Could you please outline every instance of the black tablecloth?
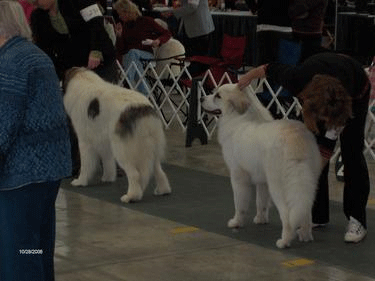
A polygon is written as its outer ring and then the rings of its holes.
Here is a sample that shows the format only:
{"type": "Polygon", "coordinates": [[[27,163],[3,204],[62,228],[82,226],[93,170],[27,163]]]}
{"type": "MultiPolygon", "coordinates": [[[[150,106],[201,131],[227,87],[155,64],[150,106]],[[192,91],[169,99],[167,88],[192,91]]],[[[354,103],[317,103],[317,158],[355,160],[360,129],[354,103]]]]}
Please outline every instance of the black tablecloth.
{"type": "Polygon", "coordinates": [[[367,65],[371,62],[372,58],[375,54],[375,16],[366,14],[358,14],[354,12],[344,12],[338,13],[337,22],[337,36],[336,49],[341,52],[348,54],[359,60],[362,63],[367,65]]]}
{"type": "Polygon", "coordinates": [[[215,30],[213,34],[213,43],[210,49],[210,55],[217,56],[220,52],[223,34],[227,34],[233,36],[240,36],[247,35],[247,41],[244,62],[247,65],[252,65],[255,60],[256,52],[256,33],[257,17],[252,15],[248,12],[213,12],[212,15],[215,27],[215,30]]]}

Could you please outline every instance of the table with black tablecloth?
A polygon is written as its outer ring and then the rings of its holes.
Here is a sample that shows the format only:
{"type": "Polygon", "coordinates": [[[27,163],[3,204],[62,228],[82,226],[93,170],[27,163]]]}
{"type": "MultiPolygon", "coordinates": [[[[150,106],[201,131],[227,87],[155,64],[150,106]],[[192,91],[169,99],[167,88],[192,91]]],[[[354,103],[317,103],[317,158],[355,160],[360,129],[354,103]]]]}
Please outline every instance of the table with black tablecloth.
{"type": "MultiPolygon", "coordinates": [[[[252,14],[250,11],[211,11],[215,27],[213,34],[213,38],[212,43],[210,47],[210,56],[219,56],[224,33],[233,36],[242,36],[246,35],[247,39],[246,48],[244,59],[244,65],[252,65],[255,60],[256,52],[256,38],[257,20],[257,16],[252,14]]],[[[154,11],[160,13],[170,11],[173,9],[170,7],[154,7],[154,11]]],[[[174,27],[179,27],[179,22],[174,23],[174,27]]],[[[174,28],[174,30],[176,33],[178,28],[174,28]]]]}
{"type": "Polygon", "coordinates": [[[245,65],[252,65],[255,60],[256,52],[256,34],[257,16],[253,15],[248,11],[226,11],[224,12],[218,11],[211,12],[215,26],[215,30],[213,34],[213,43],[210,49],[210,55],[214,56],[219,54],[220,52],[223,35],[226,34],[233,36],[241,36],[246,35],[247,39],[244,61],[245,65]]]}
{"type": "Polygon", "coordinates": [[[359,60],[362,64],[369,64],[372,58],[375,54],[375,16],[368,14],[361,14],[354,12],[340,12],[337,16],[337,20],[336,49],[341,52],[348,54],[359,60]]]}

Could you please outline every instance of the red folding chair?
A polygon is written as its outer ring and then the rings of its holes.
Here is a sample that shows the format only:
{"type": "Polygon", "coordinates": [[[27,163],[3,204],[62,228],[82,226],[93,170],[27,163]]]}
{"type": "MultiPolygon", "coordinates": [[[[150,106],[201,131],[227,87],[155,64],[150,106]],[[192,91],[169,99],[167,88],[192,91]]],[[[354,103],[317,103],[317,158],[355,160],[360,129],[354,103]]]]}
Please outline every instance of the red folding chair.
{"type": "MultiPolygon", "coordinates": [[[[245,51],[246,43],[246,36],[234,37],[224,33],[222,45],[219,57],[203,56],[195,56],[186,58],[186,61],[193,63],[197,63],[207,65],[208,71],[209,69],[217,85],[225,73],[227,73],[232,83],[236,83],[238,81],[237,72],[243,65],[243,60],[245,51]]],[[[192,80],[186,80],[182,82],[186,87],[191,87],[192,80]]],[[[213,88],[214,86],[213,82],[209,79],[208,79],[205,86],[213,88]]],[[[197,74],[192,78],[204,76],[205,72],[197,74]]]]}

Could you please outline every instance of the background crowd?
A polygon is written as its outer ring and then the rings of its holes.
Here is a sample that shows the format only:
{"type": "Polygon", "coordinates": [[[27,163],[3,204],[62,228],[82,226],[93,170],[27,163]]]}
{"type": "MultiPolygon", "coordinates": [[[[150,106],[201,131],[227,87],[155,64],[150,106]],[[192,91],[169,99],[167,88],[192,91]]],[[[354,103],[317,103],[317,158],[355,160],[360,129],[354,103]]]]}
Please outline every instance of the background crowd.
{"type": "MultiPolygon", "coordinates": [[[[164,44],[172,37],[179,39],[185,47],[187,56],[208,56],[214,27],[208,0],[184,0],[172,3],[173,8],[166,13],[158,13],[152,10],[152,2],[144,1],[117,0],[113,4],[112,14],[107,14],[106,1],[84,0],[32,0],[24,1],[0,0],[0,125],[0,250],[1,280],[54,280],[53,263],[55,236],[55,202],[61,180],[75,174],[79,168],[78,150],[72,129],[64,112],[60,84],[66,70],[74,66],[82,66],[91,69],[104,79],[114,83],[119,79],[116,58],[126,70],[134,61],[142,70],[141,59],[153,59],[154,49],[164,44]],[[43,249],[43,255],[35,256],[19,254],[19,249],[43,249]],[[167,29],[155,22],[154,16],[160,17],[168,23],[167,29]]],[[[367,76],[358,62],[345,55],[322,52],[322,41],[326,12],[330,0],[247,0],[248,8],[258,16],[257,36],[258,40],[257,67],[245,74],[239,81],[240,87],[246,87],[254,78],[265,77],[284,87],[302,102],[306,125],[315,133],[325,162],[313,211],[314,224],[323,225],[329,222],[328,171],[328,160],[339,137],[344,165],[344,212],[348,220],[348,228],[344,238],[346,242],[360,242],[367,234],[366,207],[369,191],[369,180],[366,162],[363,155],[364,129],[370,90],[367,76]],[[289,65],[280,62],[280,44],[283,40],[288,40],[299,45],[295,61],[289,65]]],[[[128,72],[129,79],[136,83],[139,78],[135,72],[128,72]]],[[[357,0],[358,10],[363,10],[366,2],[357,0]]],[[[138,90],[146,94],[148,85],[139,85],[138,90]]],[[[192,66],[191,72],[200,72],[192,66]]]]}

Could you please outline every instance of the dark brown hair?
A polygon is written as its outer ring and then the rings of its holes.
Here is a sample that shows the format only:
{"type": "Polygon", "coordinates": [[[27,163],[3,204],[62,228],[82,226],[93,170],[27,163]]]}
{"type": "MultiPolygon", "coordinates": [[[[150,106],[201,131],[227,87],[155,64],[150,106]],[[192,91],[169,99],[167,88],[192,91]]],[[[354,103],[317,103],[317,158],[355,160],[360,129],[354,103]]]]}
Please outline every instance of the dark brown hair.
{"type": "Polygon", "coordinates": [[[318,133],[317,121],[323,121],[327,130],[344,127],[348,119],[352,117],[352,100],[348,93],[342,84],[341,81],[334,77],[327,75],[316,74],[312,79],[298,96],[301,100],[305,125],[313,132],[318,133]]]}

